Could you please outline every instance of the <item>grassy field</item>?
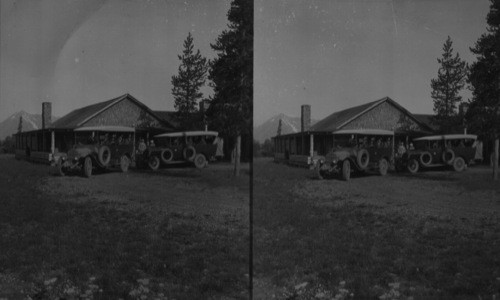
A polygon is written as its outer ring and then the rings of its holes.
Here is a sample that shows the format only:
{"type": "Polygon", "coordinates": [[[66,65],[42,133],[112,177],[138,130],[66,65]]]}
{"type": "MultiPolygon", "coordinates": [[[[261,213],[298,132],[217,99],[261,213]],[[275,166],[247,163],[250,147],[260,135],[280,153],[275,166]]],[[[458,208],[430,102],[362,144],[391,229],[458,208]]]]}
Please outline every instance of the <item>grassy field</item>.
{"type": "Polygon", "coordinates": [[[113,173],[99,174],[88,179],[79,176],[59,177],[48,174],[48,167],[15,160],[9,155],[0,157],[0,235],[0,298],[16,299],[30,297],[34,299],[54,299],[58,297],[71,299],[248,299],[248,171],[238,179],[231,178],[229,166],[214,166],[201,171],[194,169],[167,169],[154,174],[147,172],[113,173]]]}
{"type": "Polygon", "coordinates": [[[254,180],[255,294],[257,299],[375,299],[494,299],[500,296],[500,184],[490,180],[490,170],[482,167],[474,167],[462,173],[440,170],[420,173],[416,176],[393,174],[386,176],[358,176],[347,182],[336,180],[317,180],[312,171],[275,164],[266,158],[254,162],[254,180]]]}

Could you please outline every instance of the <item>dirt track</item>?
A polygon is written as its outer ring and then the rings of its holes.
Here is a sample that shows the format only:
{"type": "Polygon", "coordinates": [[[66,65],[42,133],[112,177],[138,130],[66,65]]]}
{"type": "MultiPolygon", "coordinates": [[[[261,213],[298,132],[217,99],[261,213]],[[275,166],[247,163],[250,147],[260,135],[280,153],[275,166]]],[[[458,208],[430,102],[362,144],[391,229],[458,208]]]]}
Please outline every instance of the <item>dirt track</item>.
{"type": "Polygon", "coordinates": [[[347,281],[348,291],[357,290],[357,296],[378,297],[390,290],[376,291],[387,282],[378,278],[396,276],[390,282],[403,282],[412,287],[403,293],[416,299],[426,299],[431,296],[441,297],[439,284],[448,280],[452,283],[457,273],[446,268],[451,265],[467,273],[467,284],[447,285],[447,293],[458,295],[462,293],[487,293],[488,284],[495,280],[498,262],[490,250],[498,248],[497,224],[500,219],[500,183],[491,180],[491,170],[484,166],[473,166],[460,173],[445,169],[431,170],[414,175],[406,173],[391,173],[384,177],[374,174],[352,176],[348,183],[339,179],[318,180],[315,171],[275,163],[270,159],[254,159],[254,216],[255,255],[254,299],[311,299],[323,294],[325,285],[330,296],[342,294],[337,283],[347,281]],[[412,275],[413,269],[405,266],[421,265],[430,270],[440,270],[440,276],[434,277],[431,272],[422,277],[412,275]],[[474,278],[485,286],[479,289],[459,290],[465,286],[472,287],[474,278]],[[378,256],[380,248],[391,249],[378,256]],[[309,284],[306,288],[296,289],[305,284],[309,284]],[[401,232],[391,236],[388,232],[401,232]],[[342,270],[342,265],[350,265],[342,270]]]}
{"type": "Polygon", "coordinates": [[[218,215],[219,214],[235,214],[242,220],[246,220],[248,215],[248,166],[242,170],[243,176],[237,179],[232,178],[230,165],[224,163],[212,165],[202,170],[191,168],[179,168],[161,169],[156,172],[141,170],[132,170],[126,173],[112,171],[104,173],[96,174],[89,179],[77,174],[61,177],[49,166],[14,160],[11,156],[2,156],[0,162],[4,171],[1,176],[7,180],[13,176],[30,178],[32,182],[41,192],[56,196],[74,202],[95,202],[104,203],[119,208],[134,209],[138,207],[155,212],[155,211],[218,215]]]}
{"type": "Polygon", "coordinates": [[[413,175],[406,173],[391,173],[384,177],[374,174],[355,176],[348,182],[337,179],[318,180],[314,172],[306,169],[293,168],[280,164],[276,164],[269,160],[258,160],[255,165],[255,187],[258,193],[259,187],[271,184],[281,186],[286,189],[290,188],[297,197],[308,199],[318,205],[333,206],[349,202],[376,207],[383,211],[396,211],[400,213],[416,214],[446,218],[450,217],[471,218],[500,217],[500,183],[492,181],[490,168],[483,166],[474,166],[463,172],[459,173],[446,169],[430,170],[413,175]]]}
{"type": "Polygon", "coordinates": [[[116,299],[134,290],[140,278],[150,278],[148,297],[154,298],[152,293],[170,295],[177,298],[209,298],[220,299],[225,297],[244,299],[248,293],[248,222],[249,176],[248,165],[243,164],[240,178],[233,178],[231,165],[224,163],[213,164],[202,170],[191,168],[178,168],[162,169],[156,172],[131,170],[127,173],[108,172],[85,178],[78,174],[62,177],[54,174],[49,166],[15,160],[12,155],[0,155],[0,200],[3,208],[0,212],[0,262],[0,296],[14,299],[47,293],[45,281],[56,277],[52,297],[66,295],[66,283],[84,293],[88,277],[97,278],[95,283],[102,287],[104,296],[99,299],[116,299]],[[38,264],[43,256],[43,267],[38,264]]]}

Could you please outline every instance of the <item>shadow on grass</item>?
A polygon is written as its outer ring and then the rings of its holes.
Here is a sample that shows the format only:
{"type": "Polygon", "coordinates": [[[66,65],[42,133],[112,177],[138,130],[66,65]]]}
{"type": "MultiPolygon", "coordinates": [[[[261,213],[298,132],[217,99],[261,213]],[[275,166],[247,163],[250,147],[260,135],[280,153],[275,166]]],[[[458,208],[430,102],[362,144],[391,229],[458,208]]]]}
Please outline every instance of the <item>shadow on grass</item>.
{"type": "Polygon", "coordinates": [[[455,177],[456,173],[455,171],[450,170],[450,167],[442,166],[443,167],[428,168],[422,169],[418,172],[414,174],[406,171],[398,172],[393,172],[392,175],[406,178],[411,179],[413,178],[418,179],[423,179],[435,181],[445,181],[454,182],[459,181],[459,178],[455,177]]]}
{"type": "MultiPolygon", "coordinates": [[[[84,178],[86,177],[82,169],[77,169],[67,170],[62,176],[58,171],[55,166],[50,166],[49,169],[49,174],[54,177],[80,177],[84,178]]],[[[121,173],[121,172],[118,168],[106,169],[98,168],[96,168],[92,170],[92,175],[90,176],[101,176],[106,174],[117,173],[121,173]]]]}
{"type": "MultiPolygon", "coordinates": [[[[351,173],[349,181],[350,180],[360,178],[364,178],[377,176],[381,176],[381,175],[375,172],[362,172],[356,171],[351,173]]],[[[324,176],[323,175],[323,179],[328,180],[341,181],[345,182],[346,180],[343,179],[341,174],[340,173],[330,175],[324,176]]],[[[307,178],[313,179],[320,180],[315,171],[310,171],[315,173],[312,175],[307,175],[307,178]]]]}
{"type": "Polygon", "coordinates": [[[201,177],[200,172],[199,170],[192,168],[178,169],[180,168],[160,168],[160,169],[153,171],[154,170],[142,169],[134,169],[133,172],[147,175],[152,176],[168,177],[189,178],[196,178],[201,177]]]}

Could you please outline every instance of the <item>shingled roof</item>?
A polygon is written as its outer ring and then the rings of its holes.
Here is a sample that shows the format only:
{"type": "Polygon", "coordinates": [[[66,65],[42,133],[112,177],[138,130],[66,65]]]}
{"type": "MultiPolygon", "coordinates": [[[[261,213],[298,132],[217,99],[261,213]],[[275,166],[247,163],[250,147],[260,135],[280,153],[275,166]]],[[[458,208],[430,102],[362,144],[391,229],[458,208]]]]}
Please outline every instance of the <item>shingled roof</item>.
{"type": "Polygon", "coordinates": [[[174,111],[154,111],[154,112],[158,117],[172,125],[176,127],[176,128],[180,126],[180,123],[176,115],[176,112],[174,111]]]}
{"type": "Polygon", "coordinates": [[[407,110],[389,97],[384,97],[384,98],[361,105],[346,109],[332,114],[323,119],[311,127],[309,131],[316,132],[332,132],[340,129],[348,123],[366,113],[384,102],[388,102],[403,112],[419,124],[430,129],[428,125],[415,117],[407,110]]]}
{"type": "Polygon", "coordinates": [[[432,117],[433,119],[434,115],[428,114],[413,114],[414,117],[421,122],[425,124],[429,127],[435,131],[437,131],[439,130],[439,126],[438,126],[432,122],[432,117]]]}
{"type": "Polygon", "coordinates": [[[309,131],[327,131],[332,132],[339,129],[353,119],[354,119],[370,109],[383,102],[386,98],[378,100],[361,105],[346,109],[332,114],[321,120],[311,127],[309,131]]]}
{"type": "Polygon", "coordinates": [[[62,117],[52,124],[52,128],[66,128],[70,129],[78,127],[86,120],[97,114],[121,99],[124,96],[121,96],[117,98],[87,106],[74,110],[62,117]]]}
{"type": "Polygon", "coordinates": [[[52,128],[59,129],[73,129],[84,125],[87,121],[91,119],[100,113],[106,110],[125,99],[128,99],[132,101],[143,109],[147,111],[157,119],[168,125],[173,128],[174,128],[173,124],[167,120],[159,116],[148,107],[129,94],[128,93],[115,98],[102,102],[83,107],[72,111],[66,115],[62,117],[52,124],[52,128]]]}

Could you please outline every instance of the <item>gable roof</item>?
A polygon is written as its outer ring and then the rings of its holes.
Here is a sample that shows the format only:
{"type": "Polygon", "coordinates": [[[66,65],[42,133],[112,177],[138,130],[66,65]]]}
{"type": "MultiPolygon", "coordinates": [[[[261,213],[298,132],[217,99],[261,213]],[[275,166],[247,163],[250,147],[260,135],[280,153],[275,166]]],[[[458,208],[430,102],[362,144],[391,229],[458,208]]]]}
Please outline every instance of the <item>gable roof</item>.
{"type": "Polygon", "coordinates": [[[155,115],[156,115],[161,119],[177,128],[180,126],[180,123],[176,115],[176,112],[174,111],[153,111],[155,115]]]}
{"type": "Polygon", "coordinates": [[[168,127],[175,128],[172,124],[156,115],[152,110],[134,97],[127,93],[116,98],[102,102],[83,107],[72,111],[66,115],[62,117],[52,124],[52,128],[63,129],[73,129],[81,126],[94,117],[118,103],[126,99],[130,100],[140,107],[148,112],[161,123],[166,125],[168,127]]]}
{"type": "Polygon", "coordinates": [[[413,114],[414,117],[421,122],[425,124],[429,127],[435,131],[437,131],[439,130],[439,126],[438,126],[432,122],[432,118],[435,116],[431,114],[413,114]]]}
{"type": "Polygon", "coordinates": [[[385,98],[378,100],[361,105],[350,108],[334,113],[319,121],[315,125],[311,126],[310,131],[328,131],[332,132],[339,129],[350,121],[354,119],[370,109],[383,102],[385,98]]]}
{"type": "Polygon", "coordinates": [[[332,132],[340,129],[346,125],[350,122],[366,113],[385,102],[387,102],[394,106],[405,114],[418,124],[432,131],[432,128],[426,124],[416,118],[407,110],[389,97],[384,97],[384,98],[361,105],[346,109],[332,114],[323,119],[311,127],[309,131],[324,132],[332,132]]]}

